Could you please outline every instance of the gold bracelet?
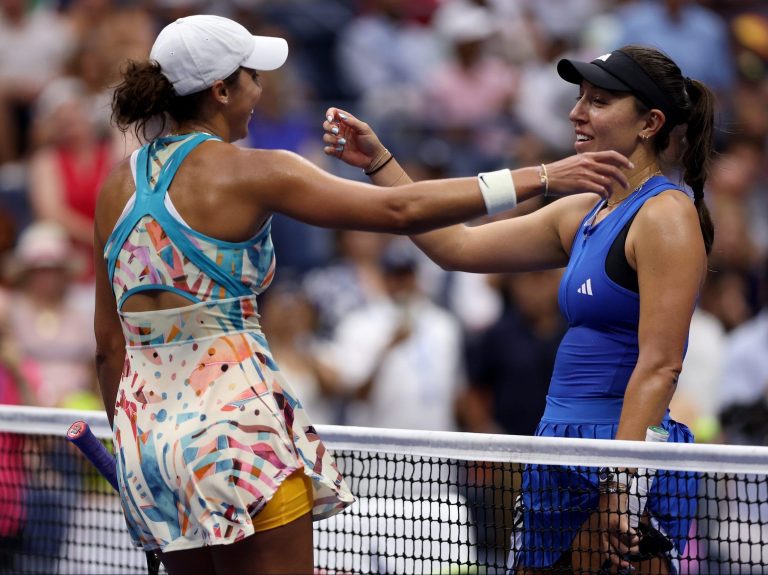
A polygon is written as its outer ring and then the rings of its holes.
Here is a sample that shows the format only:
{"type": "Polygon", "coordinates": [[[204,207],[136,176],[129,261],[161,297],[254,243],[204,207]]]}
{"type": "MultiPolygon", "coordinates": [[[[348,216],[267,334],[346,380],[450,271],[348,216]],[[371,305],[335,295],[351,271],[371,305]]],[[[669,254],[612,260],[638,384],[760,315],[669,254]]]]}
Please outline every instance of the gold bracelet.
{"type": "Polygon", "coordinates": [[[539,175],[540,183],[544,188],[544,195],[545,199],[548,195],[548,175],[545,163],[541,163],[539,169],[539,175]]]}

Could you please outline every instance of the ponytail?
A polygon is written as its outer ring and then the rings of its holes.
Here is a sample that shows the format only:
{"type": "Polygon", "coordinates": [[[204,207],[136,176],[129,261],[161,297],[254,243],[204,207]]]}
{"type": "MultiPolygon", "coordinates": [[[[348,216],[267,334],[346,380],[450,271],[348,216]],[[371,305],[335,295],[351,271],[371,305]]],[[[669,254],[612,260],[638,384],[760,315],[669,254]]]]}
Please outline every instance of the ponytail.
{"type": "Polygon", "coordinates": [[[130,61],[125,69],[121,83],[115,88],[112,99],[112,120],[121,131],[125,132],[133,126],[136,136],[141,140],[147,141],[166,131],[167,113],[176,96],[175,91],[169,80],[161,73],[159,65],[153,62],[142,62],[130,61]]]}
{"type": "MultiPolygon", "coordinates": [[[[123,133],[132,127],[139,140],[149,141],[161,134],[165,133],[170,119],[179,124],[199,118],[205,99],[209,93],[208,89],[184,96],[178,96],[170,81],[164,76],[159,65],[153,61],[136,62],[131,60],[125,69],[121,83],[115,89],[112,99],[112,120],[123,133]]],[[[237,83],[241,68],[238,69],[222,81],[232,90],[237,83]]]]}
{"type": "Polygon", "coordinates": [[[704,186],[709,173],[714,144],[714,95],[702,82],[685,78],[685,85],[691,104],[685,136],[685,148],[682,155],[683,179],[693,191],[695,205],[697,209],[701,228],[707,254],[710,253],[714,238],[714,228],[707,205],[704,200],[704,186]]]}
{"type": "MultiPolygon", "coordinates": [[[[660,90],[669,96],[682,119],[678,123],[686,123],[685,144],[681,159],[684,181],[693,191],[694,202],[697,209],[706,252],[710,253],[714,238],[714,227],[707,207],[704,200],[704,189],[714,148],[714,95],[703,83],[683,76],[678,66],[662,52],[653,48],[635,45],[620,48],[640,65],[660,90]]],[[[669,117],[655,137],[654,144],[656,153],[660,154],[668,148],[674,124],[669,117]]],[[[639,109],[647,110],[647,106],[636,99],[639,109]]]]}

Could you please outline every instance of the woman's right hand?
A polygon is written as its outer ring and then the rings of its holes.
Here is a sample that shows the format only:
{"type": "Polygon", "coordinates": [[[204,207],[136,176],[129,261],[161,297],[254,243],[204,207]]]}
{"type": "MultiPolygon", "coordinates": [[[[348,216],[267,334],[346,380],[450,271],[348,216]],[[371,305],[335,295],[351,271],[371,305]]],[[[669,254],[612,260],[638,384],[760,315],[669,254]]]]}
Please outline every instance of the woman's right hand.
{"type": "Polygon", "coordinates": [[[636,530],[630,526],[628,506],[628,494],[624,491],[619,493],[601,493],[598,507],[601,551],[605,560],[602,567],[612,565],[618,570],[623,570],[631,568],[627,557],[630,553],[639,553],[639,537],[636,530]]]}
{"type": "Polygon", "coordinates": [[[331,106],[326,112],[326,118],[323,124],[324,133],[323,138],[324,146],[323,150],[326,155],[337,157],[349,165],[366,170],[378,160],[389,153],[380,141],[378,137],[368,124],[358,119],[348,112],[331,106]]]}
{"type": "Polygon", "coordinates": [[[563,196],[581,193],[595,193],[606,199],[611,195],[613,188],[617,185],[625,190],[629,189],[629,182],[625,172],[635,167],[628,158],[616,151],[608,150],[596,152],[587,152],[573,155],[546,165],[546,169],[548,182],[546,192],[549,196],[563,196]]]}

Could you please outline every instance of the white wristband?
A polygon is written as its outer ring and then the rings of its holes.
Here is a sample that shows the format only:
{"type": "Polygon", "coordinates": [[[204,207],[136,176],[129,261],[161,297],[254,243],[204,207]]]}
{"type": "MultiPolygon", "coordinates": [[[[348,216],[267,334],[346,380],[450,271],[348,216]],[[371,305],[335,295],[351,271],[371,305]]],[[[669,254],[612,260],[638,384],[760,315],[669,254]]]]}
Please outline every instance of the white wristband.
{"type": "Polygon", "coordinates": [[[509,168],[496,171],[483,173],[478,173],[478,181],[485,205],[487,213],[491,215],[514,208],[517,203],[517,199],[515,185],[509,168]]]}

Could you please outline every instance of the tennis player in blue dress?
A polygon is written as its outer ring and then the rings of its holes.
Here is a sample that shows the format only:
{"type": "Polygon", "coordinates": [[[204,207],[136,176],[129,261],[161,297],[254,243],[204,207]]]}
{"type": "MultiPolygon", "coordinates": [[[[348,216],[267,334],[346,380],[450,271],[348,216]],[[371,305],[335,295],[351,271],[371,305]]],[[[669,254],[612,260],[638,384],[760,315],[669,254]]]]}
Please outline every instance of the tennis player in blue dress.
{"type": "MultiPolygon", "coordinates": [[[[458,225],[411,237],[429,257],[446,269],[474,272],[511,272],[566,267],[559,290],[559,305],[570,326],[558,351],[544,414],[536,432],[539,436],[644,440],[648,426],[663,426],[672,442],[694,442],[688,427],[669,418],[669,406],[684,359],[690,322],[704,277],[714,232],[703,194],[713,143],[714,97],[706,85],[684,76],[676,64],[659,50],[640,46],[625,46],[588,63],[562,59],[556,69],[563,79],[578,86],[578,96],[568,118],[573,123],[576,156],[513,173],[512,186],[530,198],[532,186],[547,197],[569,194],[525,215],[474,226],[458,225]],[[631,161],[620,169],[630,185],[606,173],[592,179],[596,153],[617,152],[631,161]],[[662,173],[661,156],[670,148],[681,151],[679,162],[662,173]],[[666,176],[679,173],[679,185],[666,176]],[[572,195],[577,187],[587,193],[572,195]]],[[[509,568],[513,573],[596,572],[632,568],[638,573],[675,573],[696,507],[697,477],[681,473],[657,473],[638,530],[631,528],[627,517],[628,485],[636,469],[525,467],[509,568]]],[[[347,112],[331,108],[324,126],[324,152],[359,168],[388,153],[369,126],[347,112]]],[[[390,161],[371,178],[379,186],[401,185],[411,181],[396,161],[390,161]]],[[[500,172],[492,172],[479,178],[493,180],[500,172]]]]}

